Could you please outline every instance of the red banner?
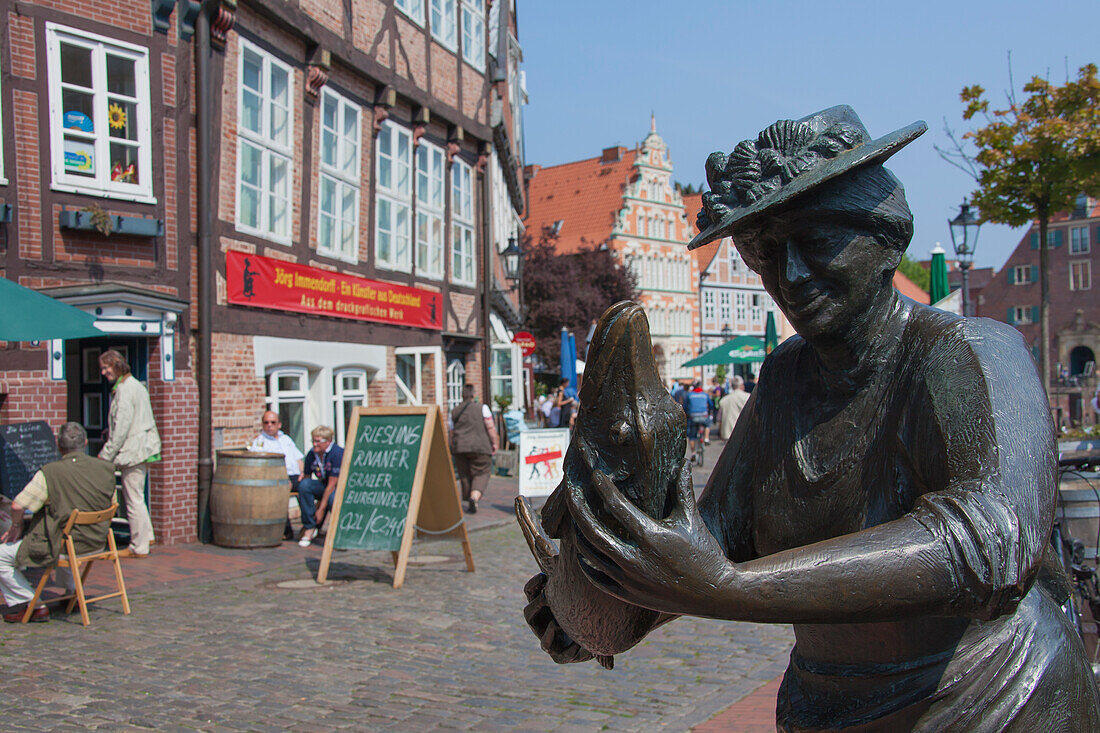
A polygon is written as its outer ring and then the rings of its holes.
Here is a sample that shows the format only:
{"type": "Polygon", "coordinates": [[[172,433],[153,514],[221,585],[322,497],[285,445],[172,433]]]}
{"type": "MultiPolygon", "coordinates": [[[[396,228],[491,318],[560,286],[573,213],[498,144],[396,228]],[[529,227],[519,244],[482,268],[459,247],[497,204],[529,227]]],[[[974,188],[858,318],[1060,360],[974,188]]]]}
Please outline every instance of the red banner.
{"type": "Polygon", "coordinates": [[[438,292],[352,276],[251,254],[229,250],[226,261],[227,294],[229,302],[235,304],[343,318],[441,330],[442,298],[438,292]]]}

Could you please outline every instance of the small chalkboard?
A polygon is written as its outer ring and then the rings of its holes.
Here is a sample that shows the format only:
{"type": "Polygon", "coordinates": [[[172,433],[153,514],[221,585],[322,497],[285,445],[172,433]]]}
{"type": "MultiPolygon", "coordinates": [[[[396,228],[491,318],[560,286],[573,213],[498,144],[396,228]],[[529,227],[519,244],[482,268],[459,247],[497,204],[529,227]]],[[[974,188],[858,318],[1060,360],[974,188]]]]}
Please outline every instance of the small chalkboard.
{"type": "Polygon", "coordinates": [[[35,421],[0,426],[0,486],[5,497],[14,498],[26,485],[41,466],[60,458],[54,434],[47,423],[43,421],[35,421]]]}
{"type": "Polygon", "coordinates": [[[473,563],[449,450],[438,406],[357,408],[350,423],[326,541],[318,573],[318,582],[325,583],[332,550],[391,550],[395,563],[394,588],[402,585],[414,531],[429,535],[454,537],[462,541],[468,569],[473,572],[473,563]]]}

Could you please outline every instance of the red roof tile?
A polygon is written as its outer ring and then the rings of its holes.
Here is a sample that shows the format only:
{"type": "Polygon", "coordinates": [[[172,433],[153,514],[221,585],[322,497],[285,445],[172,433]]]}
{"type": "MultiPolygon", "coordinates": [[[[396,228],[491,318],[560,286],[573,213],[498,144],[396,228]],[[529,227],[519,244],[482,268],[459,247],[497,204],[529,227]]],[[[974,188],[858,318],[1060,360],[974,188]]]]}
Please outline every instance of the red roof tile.
{"type": "Polygon", "coordinates": [[[900,272],[895,272],[893,279],[893,285],[896,290],[903,295],[915,301],[926,304],[928,303],[929,295],[922,289],[906,276],[900,272]]]}
{"type": "Polygon", "coordinates": [[[604,156],[538,169],[528,183],[529,206],[525,224],[532,237],[537,239],[543,227],[552,226],[558,221],[562,221],[557,247],[558,252],[572,252],[583,246],[597,246],[608,239],[613,228],[615,215],[623,207],[623,190],[632,175],[636,151],[621,147],[618,161],[602,162],[604,156]]]}

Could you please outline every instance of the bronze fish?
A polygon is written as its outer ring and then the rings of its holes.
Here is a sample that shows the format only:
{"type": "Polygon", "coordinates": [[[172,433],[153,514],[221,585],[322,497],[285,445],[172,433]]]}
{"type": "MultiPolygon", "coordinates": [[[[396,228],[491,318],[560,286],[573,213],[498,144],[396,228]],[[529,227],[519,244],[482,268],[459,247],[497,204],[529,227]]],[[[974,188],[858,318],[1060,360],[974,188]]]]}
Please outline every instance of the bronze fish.
{"type": "Polygon", "coordinates": [[[654,519],[667,517],[683,467],[686,441],[686,415],[663,384],[654,361],[648,321],[640,305],[625,300],[609,308],[600,320],[589,348],[576,423],[564,461],[564,477],[541,510],[541,525],[524,496],[516,499],[517,520],[543,573],[530,580],[525,589],[530,603],[525,611],[528,623],[543,636],[543,648],[548,650],[555,634],[564,633],[574,644],[556,644],[572,651],[553,657],[560,662],[584,661],[594,656],[610,670],[614,655],[630,648],[653,628],[659,613],[618,600],[593,586],[580,569],[576,553],[577,538],[564,493],[580,486],[593,511],[613,531],[617,525],[602,509],[591,486],[592,472],[598,469],[607,475],[627,498],[654,519]],[[560,540],[560,549],[554,547],[553,539],[560,540]]]}

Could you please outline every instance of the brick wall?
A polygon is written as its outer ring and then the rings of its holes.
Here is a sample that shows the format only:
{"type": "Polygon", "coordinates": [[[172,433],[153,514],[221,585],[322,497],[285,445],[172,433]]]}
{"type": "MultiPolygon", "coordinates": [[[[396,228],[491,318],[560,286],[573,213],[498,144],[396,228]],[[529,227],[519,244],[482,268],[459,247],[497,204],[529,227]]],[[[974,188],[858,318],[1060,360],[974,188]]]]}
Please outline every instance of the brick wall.
{"type": "Polygon", "coordinates": [[[264,380],[254,375],[254,365],[253,336],[214,332],[212,336],[212,354],[211,377],[213,428],[222,430],[223,447],[239,447],[248,443],[260,430],[260,416],[265,408],[266,391],[264,380]]]}
{"type": "Polygon", "coordinates": [[[12,371],[0,372],[0,396],[4,397],[0,405],[0,424],[41,420],[48,422],[52,430],[56,431],[67,419],[67,382],[50,380],[45,369],[31,371],[12,371]]]}
{"type": "Polygon", "coordinates": [[[174,382],[161,381],[159,341],[151,351],[147,382],[152,407],[162,442],[161,461],[152,464],[150,471],[150,512],[158,542],[166,545],[197,541],[197,468],[198,390],[191,371],[177,370],[174,382]]]}

